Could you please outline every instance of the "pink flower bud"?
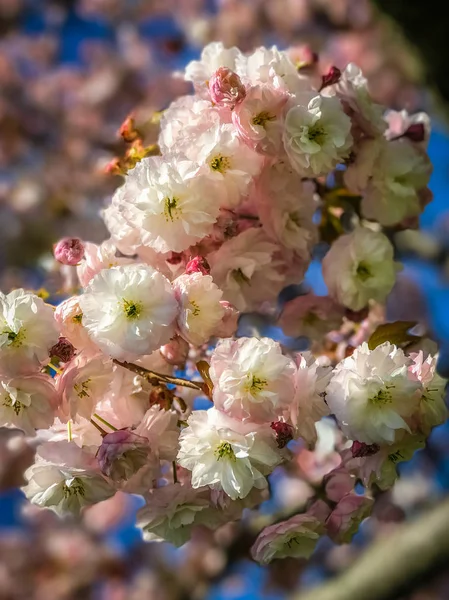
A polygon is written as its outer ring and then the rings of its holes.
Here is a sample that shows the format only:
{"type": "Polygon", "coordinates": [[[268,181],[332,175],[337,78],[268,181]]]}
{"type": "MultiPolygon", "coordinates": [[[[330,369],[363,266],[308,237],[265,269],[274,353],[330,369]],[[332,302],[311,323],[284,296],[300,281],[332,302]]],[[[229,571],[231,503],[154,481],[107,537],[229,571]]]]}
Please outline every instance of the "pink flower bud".
{"type": "Polygon", "coordinates": [[[225,312],[221,322],[217,328],[214,332],[214,336],[219,338],[223,338],[232,337],[237,330],[238,326],[238,321],[240,313],[233,305],[226,301],[220,301],[220,305],[225,309],[225,312]]]}
{"type": "Polygon", "coordinates": [[[104,437],[97,454],[98,463],[103,474],[117,482],[126,481],[141,468],[149,463],[150,447],[146,438],[139,436],[128,430],[124,429],[109,433],[104,437]]]}
{"type": "Polygon", "coordinates": [[[192,259],[186,264],[185,273],[190,275],[198,272],[204,275],[210,275],[210,267],[205,257],[201,256],[197,256],[192,259]]]}
{"type": "Polygon", "coordinates": [[[327,87],[336,83],[340,80],[341,76],[341,71],[337,67],[333,66],[329,69],[328,73],[322,76],[322,83],[319,91],[320,91],[326,87],[327,87]]]}
{"type": "Polygon", "coordinates": [[[369,445],[365,443],[357,441],[354,441],[351,450],[353,458],[361,458],[374,455],[381,449],[377,444],[373,444],[369,445]]]}
{"type": "Polygon", "coordinates": [[[229,108],[232,110],[237,104],[243,100],[246,95],[246,90],[239,76],[234,72],[228,68],[224,67],[220,67],[212,76],[209,81],[209,91],[211,99],[215,104],[229,108]]]}
{"type": "Polygon", "coordinates": [[[329,537],[336,543],[349,543],[354,535],[357,531],[361,522],[371,514],[373,499],[366,496],[359,496],[351,492],[342,498],[327,520],[327,529],[329,537]]]}
{"type": "Polygon", "coordinates": [[[181,366],[185,364],[188,355],[189,349],[189,343],[179,336],[175,336],[166,344],[160,348],[160,352],[163,357],[168,363],[172,365],[181,366]]]}
{"type": "Polygon", "coordinates": [[[74,357],[76,352],[75,348],[72,344],[68,339],[64,337],[60,337],[57,343],[50,349],[49,354],[50,357],[56,357],[60,360],[65,363],[70,361],[74,357]]]}
{"type": "Polygon", "coordinates": [[[293,438],[293,434],[294,430],[291,424],[289,424],[281,421],[271,422],[271,428],[275,431],[276,435],[276,441],[279,448],[284,448],[293,438]]]}
{"type": "Polygon", "coordinates": [[[84,245],[79,238],[62,238],[54,247],[54,256],[57,261],[65,265],[76,266],[80,262],[84,255],[85,250],[84,245]]]}
{"type": "Polygon", "coordinates": [[[355,481],[355,477],[348,471],[344,468],[340,468],[330,473],[325,479],[325,489],[327,497],[334,502],[338,502],[347,494],[353,490],[355,481]]]}
{"type": "Polygon", "coordinates": [[[425,128],[424,123],[412,123],[408,128],[403,135],[412,141],[418,143],[424,141],[426,136],[426,132],[425,128]]]}

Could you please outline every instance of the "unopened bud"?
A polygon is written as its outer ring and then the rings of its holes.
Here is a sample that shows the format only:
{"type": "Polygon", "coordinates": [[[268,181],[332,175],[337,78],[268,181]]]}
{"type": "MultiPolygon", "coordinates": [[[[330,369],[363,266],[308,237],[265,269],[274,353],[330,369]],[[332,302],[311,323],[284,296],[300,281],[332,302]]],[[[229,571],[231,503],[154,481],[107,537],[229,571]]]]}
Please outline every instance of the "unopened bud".
{"type": "Polygon", "coordinates": [[[232,110],[237,104],[243,100],[246,95],[246,90],[239,76],[229,68],[224,67],[220,67],[212,76],[209,81],[209,91],[212,102],[213,102],[219,106],[224,106],[229,108],[232,110]]]}
{"type": "Polygon", "coordinates": [[[340,80],[341,76],[341,71],[337,67],[333,66],[329,69],[328,73],[322,76],[322,83],[319,91],[323,90],[324,88],[339,82],[338,81],[340,80]]]}
{"type": "Polygon", "coordinates": [[[49,354],[50,357],[57,357],[61,361],[65,363],[69,362],[75,355],[76,352],[75,348],[68,339],[64,337],[60,337],[57,343],[50,349],[49,354]]]}
{"type": "Polygon", "coordinates": [[[293,438],[293,434],[294,430],[292,425],[281,421],[271,422],[271,428],[275,431],[276,435],[276,441],[279,448],[284,448],[293,438]]]}
{"type": "Polygon", "coordinates": [[[410,125],[403,135],[412,141],[418,143],[424,141],[426,134],[425,127],[423,123],[415,123],[410,125]]]}
{"type": "Polygon", "coordinates": [[[84,255],[85,249],[84,245],[79,238],[62,238],[54,247],[54,256],[57,261],[65,265],[76,266],[80,262],[84,255]]]}
{"type": "Polygon", "coordinates": [[[196,256],[187,263],[185,270],[186,274],[201,273],[204,275],[210,275],[210,267],[206,259],[202,256],[196,256]]]}
{"type": "Polygon", "coordinates": [[[166,362],[172,365],[179,366],[183,366],[186,362],[189,350],[189,343],[179,336],[175,336],[166,344],[160,348],[160,352],[166,362]]]}

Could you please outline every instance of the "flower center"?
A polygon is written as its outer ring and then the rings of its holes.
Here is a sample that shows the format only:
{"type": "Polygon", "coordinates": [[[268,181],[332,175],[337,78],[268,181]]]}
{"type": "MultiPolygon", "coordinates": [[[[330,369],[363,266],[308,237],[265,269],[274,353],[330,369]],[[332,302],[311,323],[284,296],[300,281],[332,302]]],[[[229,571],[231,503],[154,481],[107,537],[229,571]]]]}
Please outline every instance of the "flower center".
{"type": "Polygon", "coordinates": [[[266,379],[260,378],[251,374],[247,374],[247,379],[246,390],[252,394],[255,395],[262,391],[267,386],[268,382],[266,379]]]}
{"type": "Polygon", "coordinates": [[[139,303],[137,303],[123,299],[123,309],[125,314],[127,318],[131,320],[136,319],[140,316],[142,309],[142,305],[139,303]]]}
{"type": "Polygon", "coordinates": [[[225,173],[231,166],[230,159],[227,157],[221,155],[217,155],[209,163],[212,170],[217,171],[221,173],[225,173]]]}
{"type": "Polygon", "coordinates": [[[224,459],[228,459],[234,462],[236,461],[235,454],[230,443],[228,442],[221,442],[215,450],[215,455],[218,460],[224,459]]]}
{"type": "Polygon", "coordinates": [[[314,142],[321,146],[324,142],[327,135],[325,131],[322,127],[318,125],[314,125],[308,129],[307,136],[309,140],[309,141],[314,142]]]}
{"type": "Polygon", "coordinates": [[[24,408],[26,406],[20,402],[16,400],[12,400],[14,399],[9,395],[3,402],[3,406],[9,407],[13,409],[14,413],[18,416],[24,408]]]}
{"type": "Polygon", "coordinates": [[[18,332],[15,332],[9,329],[4,330],[2,333],[6,335],[8,340],[8,341],[7,345],[10,346],[15,347],[19,347],[23,344],[24,338],[24,332],[23,328],[20,328],[18,332]]]}
{"type": "Polygon", "coordinates": [[[84,485],[80,478],[74,477],[76,478],[71,479],[69,483],[64,483],[62,490],[65,499],[78,495],[83,496],[85,495],[85,490],[84,485]]]}
{"type": "Polygon", "coordinates": [[[377,392],[378,393],[369,399],[370,403],[376,406],[383,406],[392,402],[392,393],[388,390],[395,386],[387,386],[386,389],[382,389],[377,392]]]}
{"type": "Polygon", "coordinates": [[[373,276],[370,269],[368,264],[364,261],[361,261],[358,265],[356,271],[356,276],[363,282],[367,281],[369,279],[373,276]]]}
{"type": "Polygon", "coordinates": [[[294,213],[289,213],[287,226],[290,226],[290,228],[300,228],[301,226],[301,221],[300,217],[299,212],[292,212],[294,213]]]}
{"type": "Polygon", "coordinates": [[[253,125],[265,127],[267,122],[275,120],[275,116],[270,114],[266,111],[262,111],[253,117],[252,121],[253,125]]]}
{"type": "Polygon", "coordinates": [[[200,313],[200,308],[196,301],[192,300],[190,300],[190,306],[192,307],[191,312],[192,312],[192,316],[198,316],[200,313]]]}
{"type": "Polygon", "coordinates": [[[80,383],[74,385],[74,389],[76,392],[79,398],[81,398],[90,397],[89,384],[92,380],[90,378],[80,383]]]}
{"type": "Polygon", "coordinates": [[[244,283],[250,285],[250,278],[249,278],[243,273],[242,269],[238,268],[239,269],[235,269],[232,271],[232,275],[236,281],[240,284],[244,283]]]}
{"type": "Polygon", "coordinates": [[[164,197],[164,212],[167,223],[169,220],[172,222],[180,217],[179,198],[175,197],[164,197]]]}
{"type": "Polygon", "coordinates": [[[81,324],[83,315],[84,314],[80,313],[75,315],[72,317],[72,320],[74,323],[81,324]]]}

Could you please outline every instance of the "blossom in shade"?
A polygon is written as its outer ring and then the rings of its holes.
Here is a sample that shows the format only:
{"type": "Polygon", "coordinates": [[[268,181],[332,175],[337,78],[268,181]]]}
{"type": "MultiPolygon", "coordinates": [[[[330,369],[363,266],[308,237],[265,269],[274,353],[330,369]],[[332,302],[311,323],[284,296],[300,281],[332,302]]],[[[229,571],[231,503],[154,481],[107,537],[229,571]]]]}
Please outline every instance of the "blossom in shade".
{"type": "Polygon", "coordinates": [[[227,301],[219,301],[224,311],[224,314],[222,320],[214,331],[213,334],[215,337],[222,338],[232,337],[236,332],[238,328],[238,322],[240,313],[234,306],[227,301]]]}
{"type": "Polygon", "coordinates": [[[266,301],[274,300],[285,285],[285,277],[281,271],[281,263],[277,259],[278,246],[270,240],[261,228],[251,228],[225,242],[219,249],[208,256],[211,267],[211,274],[215,282],[223,292],[224,299],[230,302],[240,311],[251,311],[261,304],[262,299],[266,301]]]}
{"type": "Polygon", "coordinates": [[[275,420],[292,400],[294,392],[295,365],[291,359],[283,355],[279,344],[268,338],[240,338],[236,340],[223,340],[216,347],[211,357],[209,375],[214,385],[213,400],[216,408],[225,412],[231,417],[259,423],[267,423],[275,420]]]}
{"type": "Polygon", "coordinates": [[[197,242],[210,233],[218,215],[223,193],[218,181],[209,173],[197,174],[198,164],[189,161],[172,158],[150,157],[142,160],[126,176],[122,193],[128,222],[138,230],[141,243],[159,252],[181,252],[197,242]]]}
{"type": "Polygon", "coordinates": [[[178,413],[174,410],[165,410],[156,404],[147,410],[138,426],[135,428],[134,433],[139,436],[148,440],[152,453],[162,460],[173,461],[176,457],[178,449],[179,428],[178,423],[178,413]]]}
{"type": "Polygon", "coordinates": [[[308,444],[314,444],[317,439],[317,433],[315,425],[321,418],[329,414],[329,409],[325,400],[327,387],[332,376],[332,368],[329,360],[324,357],[315,358],[310,352],[304,352],[296,355],[295,391],[289,411],[291,421],[296,430],[297,436],[301,436],[308,444]]]}
{"type": "Polygon", "coordinates": [[[410,432],[408,421],[417,408],[420,394],[420,383],[407,375],[411,361],[400,348],[386,342],[371,351],[365,342],[349,357],[340,362],[335,369],[332,379],[327,388],[326,400],[331,412],[335,415],[342,430],[348,438],[370,444],[392,444],[395,440],[397,430],[410,432]]]}
{"type": "Polygon", "coordinates": [[[122,429],[106,434],[103,439],[97,455],[98,462],[102,473],[111,479],[115,482],[127,481],[142,468],[148,465],[151,461],[151,450],[147,440],[126,429],[122,429]]]}
{"type": "Polygon", "coordinates": [[[115,494],[115,490],[101,474],[93,458],[85,453],[72,442],[56,442],[45,444],[39,448],[39,455],[35,464],[30,467],[24,474],[28,482],[22,489],[29,501],[43,508],[49,508],[62,516],[66,514],[78,515],[83,508],[107,499],[115,494]]]}
{"type": "Polygon", "coordinates": [[[356,480],[354,475],[343,466],[332,471],[329,475],[325,477],[325,492],[328,499],[334,502],[338,502],[353,490],[356,480]]]}
{"type": "Polygon", "coordinates": [[[314,516],[305,513],[303,514],[298,514],[285,521],[280,522],[265,528],[259,535],[251,549],[251,555],[253,559],[262,564],[268,564],[274,559],[280,559],[288,557],[301,558],[308,559],[312,554],[320,537],[325,533],[325,528],[324,523],[314,516]]]}
{"type": "Polygon", "coordinates": [[[94,277],[80,298],[80,305],[83,315],[82,321],[92,339],[106,354],[119,359],[149,354],[169,340],[174,332],[173,328],[178,309],[173,290],[168,280],[161,274],[149,266],[136,264],[103,270],[94,277]]]}
{"type": "Polygon", "coordinates": [[[78,238],[62,238],[54,247],[54,256],[57,261],[65,265],[76,266],[80,262],[84,255],[85,248],[83,242],[78,238]]]}
{"type": "Polygon", "coordinates": [[[320,96],[316,96],[310,100],[307,106],[301,104],[291,107],[285,118],[285,125],[283,137],[284,147],[293,168],[303,176],[317,176],[326,174],[333,169],[348,156],[352,144],[351,127],[351,121],[345,113],[339,99],[332,97],[328,98],[320,96]]]}
{"type": "Polygon", "coordinates": [[[350,233],[339,237],[333,244],[323,260],[322,266],[324,279],[331,297],[341,304],[355,311],[363,309],[371,299],[382,303],[391,290],[396,280],[396,273],[400,268],[400,264],[395,262],[393,246],[384,234],[359,226],[350,233]]]}
{"type": "Polygon", "coordinates": [[[79,416],[89,420],[94,412],[96,405],[107,391],[111,383],[112,377],[112,364],[108,358],[100,354],[92,356],[89,354],[81,353],[74,358],[64,369],[63,373],[56,378],[56,385],[61,401],[61,418],[68,419],[75,419],[79,416]]]}
{"type": "Polygon", "coordinates": [[[287,94],[268,85],[255,85],[249,89],[244,99],[237,105],[232,114],[232,120],[241,139],[252,148],[258,152],[270,155],[276,155],[280,150],[282,143],[283,120],[284,108],[288,100],[287,94]]]}
{"type": "Polygon", "coordinates": [[[226,67],[220,67],[212,76],[209,80],[208,85],[211,100],[215,104],[226,107],[232,110],[246,95],[246,90],[239,76],[233,71],[226,67]]]}
{"type": "Polygon", "coordinates": [[[178,335],[175,335],[168,343],[160,347],[159,351],[163,357],[169,364],[177,366],[184,366],[188,356],[190,346],[188,342],[184,339],[178,335]]]}
{"type": "Polygon", "coordinates": [[[433,427],[445,422],[448,417],[448,410],[445,401],[445,392],[447,380],[442,378],[436,371],[436,366],[438,357],[429,354],[425,359],[422,349],[417,353],[411,354],[411,358],[414,362],[409,367],[409,376],[413,379],[418,380],[422,385],[422,392],[419,403],[419,407],[416,415],[419,423],[419,428],[424,433],[428,434],[433,427]]]}
{"type": "Polygon", "coordinates": [[[248,495],[253,487],[264,489],[268,485],[265,476],[282,460],[275,444],[273,431],[268,428],[268,432],[255,430],[244,433],[228,428],[229,421],[223,420],[218,411],[213,408],[206,411],[195,410],[188,419],[188,426],[180,432],[180,446],[177,459],[179,465],[192,472],[191,484],[195,488],[205,486],[224,491],[231,499],[244,498],[248,495]]]}
{"type": "Polygon", "coordinates": [[[39,370],[39,368],[49,362],[49,350],[58,340],[58,331],[53,315],[53,309],[37,296],[22,289],[17,289],[5,295],[0,292],[0,372],[5,372],[11,374],[24,374],[39,370]]]}
{"type": "Polygon", "coordinates": [[[263,226],[269,237],[287,248],[291,249],[308,260],[313,247],[318,240],[317,229],[312,219],[318,207],[314,195],[315,185],[311,182],[304,182],[300,176],[284,163],[278,163],[270,168],[266,168],[259,179],[256,188],[256,198],[258,215],[263,226]]]}
{"type": "Polygon", "coordinates": [[[220,302],[223,293],[217,286],[210,275],[203,275],[199,272],[180,276],[172,283],[179,306],[179,310],[177,318],[177,325],[180,335],[191,344],[200,345],[208,341],[211,336],[222,321],[225,313],[224,309],[220,302]]]}
{"type": "Polygon", "coordinates": [[[336,303],[328,296],[317,296],[311,292],[297,297],[287,302],[284,306],[278,320],[278,324],[282,329],[285,335],[293,337],[305,336],[312,340],[321,338],[330,331],[339,329],[343,319],[344,311],[342,307],[336,303]]]}
{"type": "Polygon", "coordinates": [[[72,296],[63,301],[56,307],[54,315],[57,324],[60,330],[61,334],[71,342],[76,349],[94,351],[98,349],[94,343],[90,338],[86,329],[82,323],[83,314],[80,305],[80,296],[72,296]]]}
{"type": "Polygon", "coordinates": [[[340,543],[349,543],[356,532],[358,531],[360,523],[371,514],[373,503],[373,499],[365,495],[358,495],[351,491],[341,499],[330,515],[326,523],[327,527],[327,532],[333,541],[340,543]]]}
{"type": "Polygon", "coordinates": [[[58,405],[58,398],[52,378],[43,374],[36,374],[27,376],[20,376],[9,379],[0,379],[0,426],[20,429],[32,437],[37,429],[47,429],[52,425],[58,405]]]}
{"type": "Polygon", "coordinates": [[[196,490],[189,486],[178,483],[174,483],[150,491],[147,500],[147,504],[137,512],[137,525],[141,530],[145,541],[167,541],[179,547],[190,539],[192,528],[196,525],[201,512],[207,510],[210,505],[207,490],[203,489],[196,490]]]}

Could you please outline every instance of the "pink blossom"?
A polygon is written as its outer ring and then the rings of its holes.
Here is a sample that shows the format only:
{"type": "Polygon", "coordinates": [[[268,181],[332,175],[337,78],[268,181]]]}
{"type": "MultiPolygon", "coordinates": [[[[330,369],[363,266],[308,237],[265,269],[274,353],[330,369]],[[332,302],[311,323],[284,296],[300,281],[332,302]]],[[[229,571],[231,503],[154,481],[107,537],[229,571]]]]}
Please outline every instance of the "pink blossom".
{"type": "Polygon", "coordinates": [[[117,256],[117,251],[116,246],[109,240],[97,245],[86,241],[85,248],[84,260],[80,262],[77,267],[77,272],[79,280],[82,286],[86,287],[95,275],[102,270],[117,266],[134,263],[133,259],[122,256],[117,256]]]}
{"type": "Polygon", "coordinates": [[[337,543],[349,543],[354,535],[357,531],[361,522],[371,514],[373,504],[373,500],[371,497],[360,495],[350,492],[342,498],[327,520],[327,530],[330,537],[337,543]]]}
{"type": "Polygon", "coordinates": [[[344,467],[340,467],[329,474],[325,479],[325,489],[327,497],[334,502],[339,502],[344,496],[348,494],[354,489],[355,477],[348,471],[344,467]]]}
{"type": "Polygon", "coordinates": [[[175,335],[168,343],[162,346],[159,351],[165,360],[171,365],[179,366],[183,366],[186,362],[189,350],[189,343],[181,337],[179,335],[175,335]]]}
{"type": "Polygon", "coordinates": [[[193,258],[186,264],[185,271],[186,274],[190,274],[198,272],[206,275],[210,274],[210,267],[205,257],[203,256],[197,256],[193,258]]]}
{"type": "Polygon", "coordinates": [[[62,238],[54,247],[54,256],[57,261],[65,265],[76,266],[80,262],[84,255],[85,247],[82,241],[78,238],[62,238]]]}
{"type": "Polygon", "coordinates": [[[226,67],[220,67],[212,76],[209,80],[208,86],[211,99],[215,104],[229,108],[234,109],[237,104],[243,100],[246,94],[246,90],[239,76],[233,71],[226,67]]]}
{"type": "Polygon", "coordinates": [[[96,351],[97,348],[90,338],[82,323],[82,311],[79,302],[79,296],[72,296],[59,304],[56,308],[54,315],[56,321],[59,327],[61,334],[66,338],[79,350],[96,351]]]}
{"type": "Polygon", "coordinates": [[[214,337],[223,338],[232,337],[236,333],[238,326],[238,321],[240,313],[232,304],[226,301],[220,301],[220,304],[224,310],[224,315],[220,324],[216,328],[213,333],[214,337]]]}
{"type": "Polygon", "coordinates": [[[251,554],[254,560],[263,564],[267,564],[276,558],[294,557],[297,558],[309,558],[313,552],[320,537],[324,532],[324,525],[320,520],[306,513],[296,515],[287,520],[265,528],[256,540],[251,549],[251,554]]]}
{"type": "Polygon", "coordinates": [[[246,96],[241,103],[237,105],[232,115],[233,122],[240,136],[249,146],[262,153],[272,155],[278,152],[282,143],[282,133],[283,111],[288,99],[287,94],[268,85],[258,85],[249,89],[246,96]]]}
{"type": "Polygon", "coordinates": [[[119,483],[128,480],[143,467],[147,465],[150,461],[151,450],[147,439],[137,435],[126,429],[111,432],[104,436],[102,443],[98,451],[97,457],[102,473],[114,481],[119,483]]]}
{"type": "Polygon", "coordinates": [[[328,296],[317,296],[310,292],[309,294],[301,295],[286,303],[278,320],[278,324],[286,335],[294,337],[305,336],[311,339],[315,339],[321,337],[330,331],[339,328],[342,322],[344,311],[343,307],[335,302],[328,296]]]}

